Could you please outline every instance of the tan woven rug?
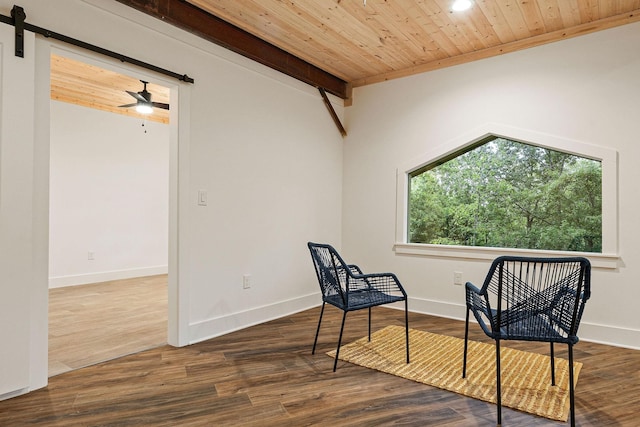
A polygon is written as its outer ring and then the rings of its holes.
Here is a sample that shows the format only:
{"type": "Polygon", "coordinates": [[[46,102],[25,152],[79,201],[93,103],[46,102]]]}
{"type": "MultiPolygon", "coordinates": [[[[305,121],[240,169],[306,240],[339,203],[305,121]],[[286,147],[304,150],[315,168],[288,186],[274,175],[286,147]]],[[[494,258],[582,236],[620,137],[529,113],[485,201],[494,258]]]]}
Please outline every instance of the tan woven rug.
{"type": "MultiPolygon", "coordinates": [[[[466,379],[462,378],[463,339],[410,329],[410,364],[406,364],[405,331],[402,326],[389,326],[372,334],[370,343],[365,337],[340,348],[339,359],[352,363],[492,403],[496,401],[495,345],[473,341],[469,341],[466,379]]],[[[551,386],[550,362],[548,355],[520,351],[501,346],[502,405],[529,413],[555,420],[566,421],[569,413],[568,360],[556,358],[556,386],[551,386]]],[[[574,361],[574,381],[577,381],[582,364],[574,361]]],[[[335,350],[327,354],[335,358],[335,350]]]]}

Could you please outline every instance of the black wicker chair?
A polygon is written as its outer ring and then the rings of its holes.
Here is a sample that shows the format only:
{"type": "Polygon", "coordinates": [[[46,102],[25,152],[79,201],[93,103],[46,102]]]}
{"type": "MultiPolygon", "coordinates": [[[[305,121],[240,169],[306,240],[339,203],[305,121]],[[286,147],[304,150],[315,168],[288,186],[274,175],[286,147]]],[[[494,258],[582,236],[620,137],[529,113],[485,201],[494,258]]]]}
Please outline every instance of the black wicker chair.
{"type": "Polygon", "coordinates": [[[468,281],[466,285],[466,316],[464,352],[462,378],[466,377],[467,346],[469,321],[469,313],[472,312],[485,334],[496,341],[497,424],[501,426],[500,351],[500,340],[520,340],[550,342],[551,382],[555,386],[554,342],[568,344],[571,426],[575,425],[574,377],[573,368],[573,345],[579,341],[577,332],[585,304],[590,296],[590,264],[588,260],[580,257],[560,258],[538,258],[506,256],[494,259],[481,290],[468,281]]]}
{"type": "Polygon", "coordinates": [[[395,275],[391,273],[363,274],[358,265],[348,265],[331,245],[321,244],[309,242],[308,244],[321,290],[323,303],[313,346],[312,355],[315,351],[319,332],[326,302],[344,311],[333,370],[336,371],[338,358],[347,312],[368,308],[369,312],[368,335],[371,339],[371,307],[397,302],[404,301],[405,309],[406,353],[406,359],[409,364],[409,343],[407,295],[401,284],[395,275]]]}

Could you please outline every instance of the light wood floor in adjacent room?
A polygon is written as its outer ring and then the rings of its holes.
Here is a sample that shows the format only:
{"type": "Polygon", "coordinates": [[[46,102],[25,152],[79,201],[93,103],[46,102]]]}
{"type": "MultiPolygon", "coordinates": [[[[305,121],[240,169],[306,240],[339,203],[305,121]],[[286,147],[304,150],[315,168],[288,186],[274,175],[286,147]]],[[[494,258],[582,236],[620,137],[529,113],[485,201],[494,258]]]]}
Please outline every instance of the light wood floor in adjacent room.
{"type": "MultiPolygon", "coordinates": [[[[26,395],[0,402],[0,426],[250,426],[265,427],[332,426],[495,426],[495,406],[490,404],[344,362],[339,362],[337,372],[332,372],[333,359],[325,354],[335,347],[340,325],[341,311],[327,307],[316,354],[311,354],[319,307],[182,348],[164,346],[53,377],[48,387],[26,395]]],[[[637,412],[640,404],[640,351],[581,342],[575,346],[575,359],[583,363],[576,391],[577,426],[640,426],[637,412]]],[[[460,337],[464,335],[464,322],[410,313],[410,327],[460,337]]],[[[504,408],[503,426],[567,426],[562,422],[556,422],[504,408]]],[[[366,311],[348,314],[343,342],[349,342],[366,335],[366,311]]],[[[373,310],[372,328],[376,330],[390,324],[403,325],[403,312],[381,307],[373,310]]],[[[510,347],[547,353],[548,345],[510,342],[510,347]]],[[[488,342],[477,325],[470,330],[471,339],[488,342]]],[[[557,356],[566,358],[566,350],[558,349],[557,356]]]]}
{"type": "Polygon", "coordinates": [[[50,289],[49,294],[49,377],[126,355],[165,345],[167,341],[167,275],[153,276],[50,289]]]}

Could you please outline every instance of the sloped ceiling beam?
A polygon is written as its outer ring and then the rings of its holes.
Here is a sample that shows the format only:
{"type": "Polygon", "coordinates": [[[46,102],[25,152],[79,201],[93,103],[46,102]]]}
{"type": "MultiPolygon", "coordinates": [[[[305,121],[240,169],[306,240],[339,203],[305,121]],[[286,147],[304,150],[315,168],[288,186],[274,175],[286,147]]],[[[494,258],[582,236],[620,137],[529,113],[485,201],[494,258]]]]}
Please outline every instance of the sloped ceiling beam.
{"type": "Polygon", "coordinates": [[[344,99],[350,98],[348,86],[346,82],[287,52],[183,0],[117,0],[117,1],[180,28],[290,76],[317,88],[321,88],[338,97],[344,99]]]}

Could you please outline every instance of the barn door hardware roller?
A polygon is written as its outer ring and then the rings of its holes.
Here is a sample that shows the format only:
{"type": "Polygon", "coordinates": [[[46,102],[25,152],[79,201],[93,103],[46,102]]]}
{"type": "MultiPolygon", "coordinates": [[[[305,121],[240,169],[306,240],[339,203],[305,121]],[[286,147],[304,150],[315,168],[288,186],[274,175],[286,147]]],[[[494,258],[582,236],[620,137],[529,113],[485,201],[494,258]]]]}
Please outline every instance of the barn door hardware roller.
{"type": "Polygon", "coordinates": [[[15,56],[24,57],[24,31],[26,30],[50,38],[101,54],[118,60],[122,62],[126,62],[188,83],[194,83],[194,79],[185,74],[176,73],[136,59],[103,48],[98,46],[45,29],[25,22],[26,14],[22,7],[14,5],[11,11],[11,18],[0,14],[0,22],[15,26],[15,56]]]}
{"type": "Polygon", "coordinates": [[[18,6],[14,5],[11,11],[11,15],[15,31],[15,56],[23,58],[24,56],[24,22],[26,15],[23,8],[18,6]]]}

